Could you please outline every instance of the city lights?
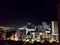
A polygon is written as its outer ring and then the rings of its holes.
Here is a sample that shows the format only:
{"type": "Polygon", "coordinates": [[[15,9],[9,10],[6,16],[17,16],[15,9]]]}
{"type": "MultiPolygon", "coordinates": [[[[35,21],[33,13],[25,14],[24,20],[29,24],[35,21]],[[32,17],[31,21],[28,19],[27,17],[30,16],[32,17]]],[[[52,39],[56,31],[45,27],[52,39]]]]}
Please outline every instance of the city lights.
{"type": "Polygon", "coordinates": [[[28,23],[29,24],[29,26],[27,27],[27,26],[24,27],[23,25],[22,27],[18,28],[16,30],[14,28],[9,28],[9,29],[7,28],[8,30],[3,30],[3,28],[2,29],[0,29],[0,34],[1,34],[1,40],[5,39],[4,40],[11,40],[11,41],[21,41],[22,40],[25,43],[29,42],[29,43],[32,43],[33,44],[36,41],[36,42],[41,42],[41,43],[44,43],[45,41],[49,41],[51,44],[52,42],[57,42],[58,44],[59,40],[58,40],[58,35],[54,35],[54,32],[50,32],[55,29],[56,26],[54,25],[57,24],[55,22],[51,22],[51,25],[53,25],[51,26],[52,29],[50,30],[49,29],[46,29],[44,28],[44,25],[47,25],[43,23],[42,25],[37,25],[37,26],[31,26],[32,25],[32,22],[30,26],[30,23],[28,23]],[[33,27],[35,27],[34,29],[33,27]],[[43,26],[41,27],[41,26],[43,26]],[[55,23],[55,24],[54,23],[55,23]],[[43,25],[44,24],[44,25],[43,25]],[[53,27],[52,27],[53,26],[53,27]],[[29,28],[28,28],[29,27],[29,28]]]}

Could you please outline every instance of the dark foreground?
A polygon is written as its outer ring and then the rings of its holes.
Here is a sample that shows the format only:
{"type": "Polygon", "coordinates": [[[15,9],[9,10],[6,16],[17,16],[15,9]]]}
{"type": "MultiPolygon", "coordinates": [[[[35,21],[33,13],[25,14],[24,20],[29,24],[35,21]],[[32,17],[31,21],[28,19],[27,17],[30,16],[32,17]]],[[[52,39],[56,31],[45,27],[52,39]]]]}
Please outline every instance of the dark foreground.
{"type": "Polygon", "coordinates": [[[31,43],[27,42],[25,43],[22,41],[1,41],[0,39],[0,45],[60,45],[58,43],[54,42],[50,43],[46,41],[44,43],[38,42],[31,43]]]}

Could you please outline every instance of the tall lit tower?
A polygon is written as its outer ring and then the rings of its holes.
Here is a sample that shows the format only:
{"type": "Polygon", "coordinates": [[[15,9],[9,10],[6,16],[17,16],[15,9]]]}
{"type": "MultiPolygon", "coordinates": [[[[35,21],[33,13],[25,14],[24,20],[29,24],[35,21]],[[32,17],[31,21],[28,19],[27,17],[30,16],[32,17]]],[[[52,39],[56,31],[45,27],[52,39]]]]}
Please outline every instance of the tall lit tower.
{"type": "Polygon", "coordinates": [[[56,21],[52,21],[52,35],[58,35],[58,22],[56,21]]]}

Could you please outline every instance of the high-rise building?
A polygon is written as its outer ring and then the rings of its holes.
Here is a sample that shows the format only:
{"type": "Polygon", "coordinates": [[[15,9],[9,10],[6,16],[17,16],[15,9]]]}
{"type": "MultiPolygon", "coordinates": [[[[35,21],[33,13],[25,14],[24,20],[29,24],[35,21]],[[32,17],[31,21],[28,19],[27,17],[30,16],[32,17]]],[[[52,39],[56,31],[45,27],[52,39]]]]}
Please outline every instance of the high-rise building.
{"type": "Polygon", "coordinates": [[[52,35],[58,35],[58,22],[56,21],[52,21],[52,35]]]}

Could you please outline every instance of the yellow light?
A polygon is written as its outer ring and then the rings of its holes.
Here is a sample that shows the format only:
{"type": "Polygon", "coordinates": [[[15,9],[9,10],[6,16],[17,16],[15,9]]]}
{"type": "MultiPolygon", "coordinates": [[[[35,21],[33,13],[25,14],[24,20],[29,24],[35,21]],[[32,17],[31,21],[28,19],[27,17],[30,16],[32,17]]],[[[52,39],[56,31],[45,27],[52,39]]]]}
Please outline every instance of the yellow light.
{"type": "Polygon", "coordinates": [[[49,40],[50,43],[54,42],[52,41],[54,40],[49,40]]]}
{"type": "Polygon", "coordinates": [[[14,35],[10,35],[12,36],[6,39],[8,40],[11,39],[9,40],[14,40],[14,36],[16,35],[12,34],[14,35]]]}

